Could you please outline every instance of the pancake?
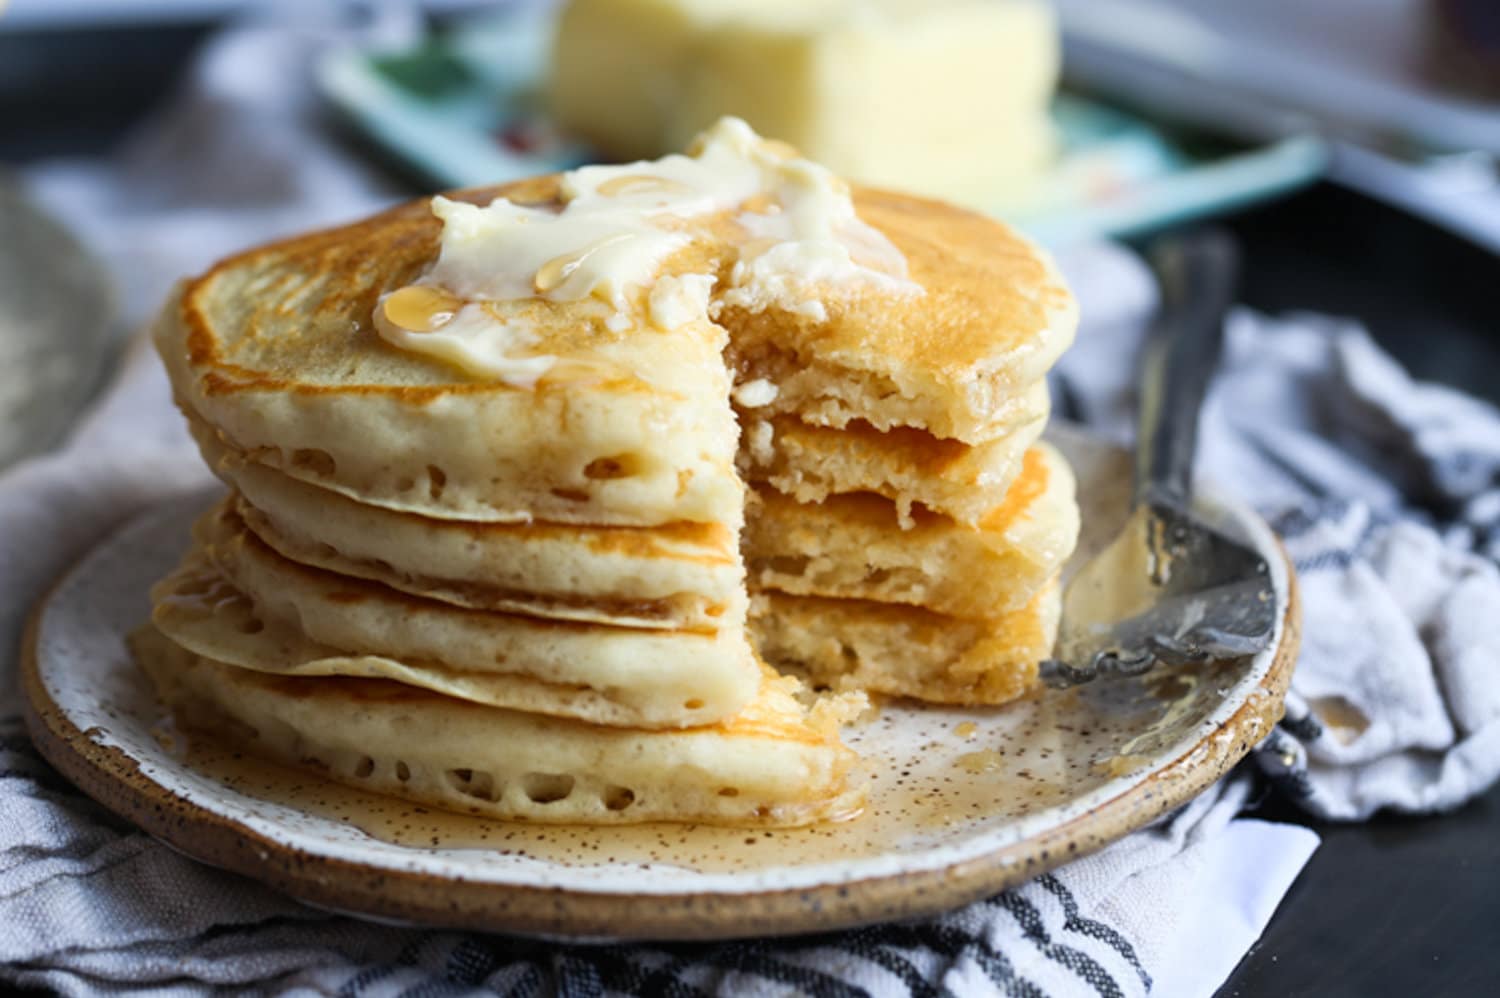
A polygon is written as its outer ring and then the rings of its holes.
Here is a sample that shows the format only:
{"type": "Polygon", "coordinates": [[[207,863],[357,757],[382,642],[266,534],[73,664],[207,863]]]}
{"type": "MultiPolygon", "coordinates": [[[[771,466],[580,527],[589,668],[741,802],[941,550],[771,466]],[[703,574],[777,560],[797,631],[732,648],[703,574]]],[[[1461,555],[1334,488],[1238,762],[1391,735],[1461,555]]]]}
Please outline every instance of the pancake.
{"type": "Polygon", "coordinates": [[[1061,606],[1060,584],[1053,580],[1023,608],[990,620],[954,617],[919,608],[848,599],[832,599],[763,592],[752,600],[751,630],[760,653],[773,665],[804,669],[812,682],[821,685],[966,706],[997,705],[1019,698],[1035,686],[1040,661],[1049,655],[1055,640],[1061,606]]]}
{"type": "MultiPolygon", "coordinates": [[[[432,356],[393,347],[377,334],[372,318],[382,295],[412,282],[436,256],[442,225],[422,199],[360,223],[250,250],[222,262],[177,290],[155,326],[155,339],[182,408],[218,429],[236,449],[283,472],[369,503],[441,517],[509,522],[538,518],[561,522],[648,525],[685,520],[737,524],[739,486],[732,465],[737,435],[723,360],[724,331],[702,317],[674,328],[609,329],[610,311],[597,301],[554,303],[539,299],[489,304],[527,319],[537,335],[530,351],[560,360],[533,384],[521,386],[465,370],[432,356]]],[[[482,204],[503,193],[525,203],[557,203],[559,181],[553,176],[454,196],[482,204]]]]}
{"type": "Polygon", "coordinates": [[[151,620],[162,633],[186,650],[244,669],[281,676],[346,676],[389,680],[469,702],[555,716],[576,718],[595,724],[631,727],[683,727],[715,721],[702,711],[680,711],[680,716],[657,717],[649,691],[642,690],[635,703],[622,703],[607,692],[543,681],[522,674],[463,670],[419,659],[398,659],[389,654],[355,654],[318,644],[285,622],[264,619],[258,608],[216,573],[187,569],[165,579],[151,620]]]}
{"type": "Polygon", "coordinates": [[[902,526],[912,526],[912,507],[917,504],[971,526],[1000,504],[1010,484],[1019,471],[1025,451],[1042,435],[1050,407],[1044,381],[1026,391],[1026,401],[1033,414],[1029,421],[997,438],[973,446],[951,439],[939,439],[922,430],[899,426],[882,432],[860,419],[839,430],[810,424],[788,414],[761,419],[752,412],[741,412],[745,444],[741,449],[741,473],[751,481],[764,482],[803,503],[819,502],[837,493],[871,492],[895,501],[902,526]]]}
{"type": "Polygon", "coordinates": [[[758,675],[742,628],[706,633],[610,628],[467,610],[414,598],[383,586],[302,566],[279,557],[221,509],[200,523],[200,535],[207,541],[153,592],[154,621],[175,640],[213,658],[268,671],[282,671],[324,658],[379,658],[405,663],[404,670],[429,669],[489,677],[481,702],[580,718],[603,724],[676,727],[710,723],[736,712],[754,695],[758,675]],[[235,632],[257,637],[264,630],[280,640],[283,652],[261,641],[254,662],[227,650],[227,641],[243,645],[235,632]]]}
{"type": "Polygon", "coordinates": [[[1049,446],[1041,443],[1027,452],[1021,471],[1001,504],[990,511],[977,529],[919,509],[911,529],[899,528],[895,503],[874,494],[835,495],[820,503],[802,504],[771,489],[759,489],[744,535],[745,554],[751,586],[794,594],[848,598],[916,605],[954,616],[991,618],[1024,606],[1044,583],[1058,573],[1075,546],[1079,528],[1074,477],[1064,458],[1049,446]]]}
{"type": "Polygon", "coordinates": [[[852,774],[854,754],[839,741],[838,726],[861,705],[858,699],[825,699],[807,709],[796,700],[796,681],[767,676],[756,699],[733,719],[718,725],[677,731],[647,731],[593,726],[574,721],[480,705],[380,679],[274,676],[221,663],[189,652],[147,626],[132,636],[132,650],[182,724],[237,743],[253,754],[308,769],[345,784],[449,810],[528,821],[618,824],[665,820],[787,827],[850,816],[862,807],[866,788],[852,774]]]}
{"type": "Polygon", "coordinates": [[[200,422],[193,431],[216,473],[239,491],[234,510],[258,537],[286,558],[457,605],[546,617],[640,627],[714,629],[743,623],[743,574],[734,533],[722,524],[682,522],[655,527],[602,527],[548,523],[512,524],[440,520],[363,504],[247,460],[217,443],[200,422]]]}

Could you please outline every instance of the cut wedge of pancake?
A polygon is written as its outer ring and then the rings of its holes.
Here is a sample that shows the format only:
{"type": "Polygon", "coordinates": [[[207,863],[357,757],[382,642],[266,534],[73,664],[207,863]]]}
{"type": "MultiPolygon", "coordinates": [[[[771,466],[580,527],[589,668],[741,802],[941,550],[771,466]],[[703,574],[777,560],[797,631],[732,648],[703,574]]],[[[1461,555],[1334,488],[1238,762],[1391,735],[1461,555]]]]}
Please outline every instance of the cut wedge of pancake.
{"type": "Polygon", "coordinates": [[[760,653],[772,664],[802,668],[816,684],[931,701],[975,706],[1001,704],[1017,698],[1035,686],[1040,661],[1052,653],[1061,607],[1060,584],[1053,580],[1023,608],[990,620],[952,617],[916,607],[765,592],[752,601],[751,630],[760,653]]]}
{"type": "Polygon", "coordinates": [[[734,713],[750,700],[759,684],[759,672],[741,628],[706,634],[602,627],[467,610],[415,598],[373,583],[343,577],[284,560],[252,536],[212,513],[199,531],[211,539],[211,547],[195,552],[153,592],[154,621],[177,641],[213,658],[267,671],[348,672],[356,667],[327,660],[368,659],[355,674],[386,676],[491,704],[580,718],[600,724],[675,727],[711,723],[734,713]],[[455,677],[466,678],[470,694],[453,692],[455,677]],[[444,686],[417,674],[439,674],[444,686]]]}
{"type": "Polygon", "coordinates": [[[767,676],[756,699],[736,717],[719,725],[676,731],[650,731],[592,726],[580,722],[480,705],[380,679],[275,676],[225,664],[191,653],[148,626],[132,636],[132,647],[160,694],[185,722],[238,742],[254,754],[318,771],[339,782],[447,809],[499,818],[601,824],[667,820],[752,825],[797,825],[849,816],[862,806],[866,789],[852,774],[854,754],[839,741],[838,727],[859,705],[857,700],[825,699],[807,709],[795,698],[796,681],[767,676]]]}
{"type": "Polygon", "coordinates": [[[223,447],[201,423],[194,427],[201,447],[217,474],[240,492],[234,509],[259,538],[289,559],[462,606],[622,626],[710,630],[743,623],[743,573],[734,532],[722,524],[682,522],[654,527],[603,527],[549,523],[513,524],[440,520],[363,504],[244,459],[223,447]]]}
{"type": "Polygon", "coordinates": [[[1044,583],[1058,573],[1075,546],[1079,528],[1074,477],[1064,458],[1048,445],[1040,443],[1026,453],[1022,469],[1001,504],[990,511],[977,529],[919,509],[910,530],[899,527],[894,503],[873,494],[837,495],[818,503],[800,503],[772,489],[759,489],[743,539],[751,585],[793,594],[849,598],[915,605],[956,616],[994,617],[1025,605],[1044,583]]]}
{"type": "Polygon", "coordinates": [[[882,430],[901,425],[925,429],[935,436],[979,444],[1029,420],[1023,389],[1040,381],[1073,339],[1077,323],[1077,306],[1049,257],[1019,234],[990,218],[941,203],[884,191],[856,187],[855,204],[859,217],[881,230],[906,257],[910,279],[926,289],[923,295],[900,300],[871,296],[828,300],[824,316],[729,307],[717,319],[731,331],[728,355],[740,384],[765,379],[778,390],[766,411],[793,413],[808,422],[840,428],[859,418],[882,430]]]}
{"type": "Polygon", "coordinates": [[[821,501],[832,494],[872,492],[895,501],[903,526],[911,526],[911,510],[915,504],[973,526],[1002,502],[1006,490],[1020,470],[1024,452],[1041,437],[1050,410],[1046,384],[1041,381],[1024,393],[1030,419],[1019,427],[977,446],[935,437],[925,431],[899,426],[883,432],[860,419],[840,429],[809,424],[789,414],[760,419],[753,412],[741,414],[745,444],[741,450],[741,466],[747,479],[768,484],[804,503],[821,501]]]}

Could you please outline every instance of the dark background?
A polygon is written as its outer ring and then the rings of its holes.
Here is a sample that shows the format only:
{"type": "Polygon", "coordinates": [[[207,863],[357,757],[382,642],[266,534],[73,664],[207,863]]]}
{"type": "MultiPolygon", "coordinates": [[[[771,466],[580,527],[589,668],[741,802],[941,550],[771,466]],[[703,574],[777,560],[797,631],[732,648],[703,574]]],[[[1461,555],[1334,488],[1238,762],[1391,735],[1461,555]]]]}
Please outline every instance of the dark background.
{"type": "MultiPolygon", "coordinates": [[[[1459,996],[1500,994],[1500,787],[1452,815],[1426,818],[1382,816],[1359,826],[1314,822],[1272,797],[1255,809],[1258,816],[1310,825],[1324,840],[1260,940],[1220,992],[1227,996],[1459,996]]],[[[1483,250],[1353,192],[1322,184],[1225,219],[1244,249],[1243,301],[1264,311],[1312,310],[1356,318],[1418,378],[1445,382],[1500,403],[1500,261],[1483,250]]],[[[210,25],[0,34],[0,169],[55,155],[106,153],[173,86],[210,25]]]]}

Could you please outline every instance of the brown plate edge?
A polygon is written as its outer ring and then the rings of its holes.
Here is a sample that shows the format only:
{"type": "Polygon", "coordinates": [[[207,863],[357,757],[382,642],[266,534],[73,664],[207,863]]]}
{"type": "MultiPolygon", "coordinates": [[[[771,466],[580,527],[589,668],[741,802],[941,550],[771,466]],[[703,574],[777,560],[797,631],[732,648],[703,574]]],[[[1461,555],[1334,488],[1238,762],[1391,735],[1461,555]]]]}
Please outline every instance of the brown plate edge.
{"type": "Polygon", "coordinates": [[[1218,728],[1183,755],[1126,792],[1057,827],[984,856],[942,868],[798,889],[728,894],[665,895],[576,891],[563,888],[504,886],[402,871],[376,870],[359,863],[311,854],[270,839],[235,821],[207,810],[150,780],[121,749],[96,743],[61,712],[43,688],[36,654],[37,632],[50,593],[31,611],[23,640],[21,662],[25,725],[42,756],[91,798],[193,859],[258,880],[309,904],[352,914],[443,927],[589,940],[622,939],[704,940],[791,935],[925,916],[974,902],[1098,850],[1197,796],[1242,759],[1279,722],[1301,641],[1301,604],[1295,570],[1283,551],[1288,573],[1288,603],[1281,640],[1259,690],[1218,728]]]}

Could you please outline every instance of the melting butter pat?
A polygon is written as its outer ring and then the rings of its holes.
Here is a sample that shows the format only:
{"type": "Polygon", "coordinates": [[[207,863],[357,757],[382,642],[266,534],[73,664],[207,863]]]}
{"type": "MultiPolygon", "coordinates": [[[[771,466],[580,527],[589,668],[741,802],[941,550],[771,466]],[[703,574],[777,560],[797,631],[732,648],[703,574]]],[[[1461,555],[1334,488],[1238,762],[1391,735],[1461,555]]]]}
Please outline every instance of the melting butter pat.
{"type": "Polygon", "coordinates": [[[558,211],[519,205],[501,197],[485,207],[434,197],[431,210],[444,223],[439,258],[420,283],[441,287],[466,300],[516,300],[535,297],[564,302],[596,297],[620,311],[628,308],[627,290],[651,279],[667,256],[690,243],[688,235],[653,224],[652,217],[630,198],[578,197],[558,211]]]}
{"type": "Polygon", "coordinates": [[[716,279],[712,275],[689,274],[685,275],[670,275],[660,278],[653,287],[648,302],[650,322],[658,328],[669,331],[692,322],[706,320],[708,316],[709,297],[716,279]]]}
{"type": "Polygon", "coordinates": [[[775,135],[836,172],[874,185],[905,189],[992,209],[1018,201],[1054,158],[1055,136],[1047,111],[1060,71],[1060,43],[1055,17],[1045,0],[570,0],[559,21],[550,96],[554,113],[563,125],[617,158],[650,157],[675,147],[725,113],[742,117],[762,134],[775,135]]]}
{"type": "Polygon", "coordinates": [[[474,373],[532,385],[549,364],[536,333],[516,311],[483,307],[488,303],[534,300],[592,303],[607,330],[619,336],[645,323],[666,331],[709,319],[710,311],[729,304],[754,311],[777,307],[818,318],[826,315],[825,299],[874,290],[895,294],[920,294],[922,289],[907,278],[906,260],[889,239],[857,217],[848,185],[825,167],[799,157],[791,147],[762,139],[742,120],[725,117],[694,139],[688,153],[618,166],[587,166],[560,176],[560,205],[524,205],[501,197],[484,206],[434,197],[431,210],[443,223],[438,257],[415,284],[383,296],[376,313],[376,331],[396,347],[437,356],[474,373]],[[673,272],[667,261],[696,242],[707,243],[706,273],[673,272]],[[720,259],[732,260],[725,292],[711,302],[720,259]]]}
{"type": "Polygon", "coordinates": [[[411,285],[384,296],[376,310],[374,319],[377,334],[397,348],[434,357],[472,373],[493,378],[518,387],[531,387],[554,366],[557,357],[535,352],[537,337],[526,324],[497,316],[481,303],[464,304],[429,328],[416,328],[407,304],[397,298],[421,291],[443,296],[443,290],[411,285]]]}

